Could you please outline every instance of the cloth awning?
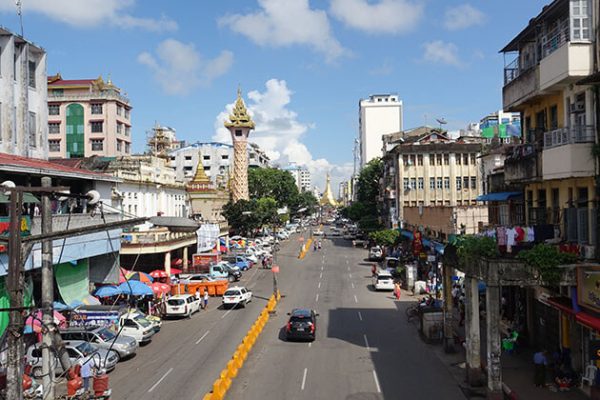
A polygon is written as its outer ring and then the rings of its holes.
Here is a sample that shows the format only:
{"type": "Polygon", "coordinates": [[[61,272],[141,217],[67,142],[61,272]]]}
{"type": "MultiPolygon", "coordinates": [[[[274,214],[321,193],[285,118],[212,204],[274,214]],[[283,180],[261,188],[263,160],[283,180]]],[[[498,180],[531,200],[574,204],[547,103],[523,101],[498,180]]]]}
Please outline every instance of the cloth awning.
{"type": "Polygon", "coordinates": [[[499,192],[495,193],[491,193],[483,195],[478,196],[475,201],[506,201],[512,198],[515,198],[522,197],[522,193],[520,192],[499,192]]]}
{"type": "Polygon", "coordinates": [[[543,300],[551,306],[567,314],[572,315],[576,315],[577,311],[572,308],[572,301],[570,298],[558,297],[551,297],[543,300]]]}
{"type": "Polygon", "coordinates": [[[600,318],[591,315],[584,312],[580,312],[575,315],[576,319],[579,323],[597,331],[600,331],[600,318]]]}
{"type": "MultiPolygon", "coordinates": [[[[23,192],[23,202],[26,203],[40,203],[40,200],[30,193],[28,192],[23,192]]],[[[10,203],[10,199],[9,196],[5,195],[4,193],[0,193],[0,203],[10,203]]]]}

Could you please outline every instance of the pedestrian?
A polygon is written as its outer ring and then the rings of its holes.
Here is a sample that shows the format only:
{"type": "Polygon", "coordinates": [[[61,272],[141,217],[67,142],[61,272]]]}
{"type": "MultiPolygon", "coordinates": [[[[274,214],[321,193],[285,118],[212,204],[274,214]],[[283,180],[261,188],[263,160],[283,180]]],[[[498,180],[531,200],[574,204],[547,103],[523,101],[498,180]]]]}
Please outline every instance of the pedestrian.
{"type": "Polygon", "coordinates": [[[534,367],[535,372],[534,377],[534,382],[537,387],[544,387],[546,380],[546,368],[547,364],[546,351],[542,350],[535,353],[533,357],[534,367]]]}
{"type": "Polygon", "coordinates": [[[317,251],[318,247],[318,243],[316,240],[313,245],[313,251],[317,251]]]}
{"type": "Polygon", "coordinates": [[[265,256],[263,256],[262,261],[262,268],[265,269],[267,268],[267,257],[265,256]]]}
{"type": "Polygon", "coordinates": [[[318,249],[321,250],[322,248],[322,243],[320,239],[318,242],[318,249]]]}
{"type": "Polygon", "coordinates": [[[372,277],[375,277],[377,274],[377,268],[376,264],[373,264],[371,269],[372,275],[372,277]]]}
{"type": "Polygon", "coordinates": [[[203,308],[206,309],[207,309],[209,296],[208,294],[208,290],[206,288],[204,292],[203,304],[203,308]]]}
{"type": "Polygon", "coordinates": [[[86,352],[85,356],[89,358],[85,359],[85,357],[82,361],[80,373],[83,380],[84,393],[88,393],[89,388],[90,378],[94,376],[94,371],[96,367],[94,357],[96,354],[92,355],[86,352]]]}
{"type": "Polygon", "coordinates": [[[401,290],[400,286],[398,282],[397,281],[394,285],[394,295],[396,299],[396,300],[400,300],[401,294],[401,290]]]}
{"type": "Polygon", "coordinates": [[[199,288],[197,288],[195,293],[195,297],[196,301],[198,301],[200,303],[202,299],[201,298],[201,293],[199,288]]]}

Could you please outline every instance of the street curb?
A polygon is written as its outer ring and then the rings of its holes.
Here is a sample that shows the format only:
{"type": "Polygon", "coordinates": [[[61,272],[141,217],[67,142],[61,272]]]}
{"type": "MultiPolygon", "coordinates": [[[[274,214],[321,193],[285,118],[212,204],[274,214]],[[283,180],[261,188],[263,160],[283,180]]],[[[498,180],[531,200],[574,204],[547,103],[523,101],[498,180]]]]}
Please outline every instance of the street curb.
{"type": "Polygon", "coordinates": [[[237,376],[239,371],[242,367],[244,362],[247,358],[249,353],[269,319],[271,314],[274,310],[277,302],[281,297],[279,291],[276,296],[272,294],[267,304],[238,347],[231,358],[227,363],[225,368],[220,372],[219,377],[214,382],[211,391],[204,395],[203,400],[223,400],[233,381],[237,376]]]}

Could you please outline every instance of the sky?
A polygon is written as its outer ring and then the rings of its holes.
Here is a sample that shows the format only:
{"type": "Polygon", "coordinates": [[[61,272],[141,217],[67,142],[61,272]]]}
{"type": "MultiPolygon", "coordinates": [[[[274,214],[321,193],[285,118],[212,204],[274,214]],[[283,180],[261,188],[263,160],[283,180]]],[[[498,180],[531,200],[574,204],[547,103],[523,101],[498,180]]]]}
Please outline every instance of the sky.
{"type": "MultiPolygon", "coordinates": [[[[349,178],[353,170],[353,143],[358,134],[358,104],[360,99],[376,93],[397,93],[404,104],[404,129],[435,123],[435,118],[445,118],[448,130],[458,130],[501,108],[504,59],[499,50],[521,31],[549,0],[456,1],[451,0],[97,0],[21,0],[24,37],[46,49],[48,56],[48,74],[61,73],[63,80],[108,77],[131,99],[133,152],[144,152],[147,132],[156,122],[176,129],[178,138],[188,141],[232,141],[222,125],[236,98],[239,86],[257,126],[249,138],[267,151],[274,163],[284,166],[289,162],[307,166],[313,175],[313,183],[323,191],[326,173],[331,173],[334,194],[339,181],[349,178]]],[[[0,24],[16,33],[21,31],[14,0],[0,0],[0,24]]]]}

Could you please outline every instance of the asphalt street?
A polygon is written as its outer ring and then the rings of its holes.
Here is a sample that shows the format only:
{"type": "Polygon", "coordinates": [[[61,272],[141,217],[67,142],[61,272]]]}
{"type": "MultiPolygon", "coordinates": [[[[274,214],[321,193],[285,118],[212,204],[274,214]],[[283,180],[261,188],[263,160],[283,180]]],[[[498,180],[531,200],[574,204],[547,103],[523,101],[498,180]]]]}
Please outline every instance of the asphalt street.
{"type": "MultiPolygon", "coordinates": [[[[356,400],[385,399],[426,399],[465,400],[464,396],[450,373],[433,352],[415,335],[415,326],[407,323],[403,309],[407,303],[396,302],[390,292],[375,292],[371,290],[370,263],[366,262],[367,250],[353,248],[342,238],[324,239],[322,251],[311,250],[302,261],[297,258],[300,247],[297,234],[284,244],[276,258],[281,270],[277,283],[283,296],[276,313],[269,321],[227,394],[227,399],[254,400],[275,399],[341,399],[356,400]],[[319,314],[316,340],[312,343],[285,341],[283,328],[288,320],[286,313],[297,307],[314,308],[319,314]]],[[[188,320],[167,320],[149,345],[142,347],[134,358],[121,362],[110,376],[114,399],[199,399],[210,390],[213,383],[265,305],[272,292],[272,275],[270,271],[255,268],[245,273],[241,283],[253,291],[253,300],[245,309],[225,310],[218,308],[221,298],[211,298],[208,311],[200,312],[188,320]]]]}

